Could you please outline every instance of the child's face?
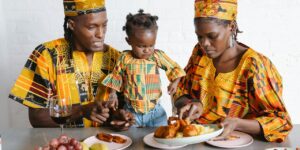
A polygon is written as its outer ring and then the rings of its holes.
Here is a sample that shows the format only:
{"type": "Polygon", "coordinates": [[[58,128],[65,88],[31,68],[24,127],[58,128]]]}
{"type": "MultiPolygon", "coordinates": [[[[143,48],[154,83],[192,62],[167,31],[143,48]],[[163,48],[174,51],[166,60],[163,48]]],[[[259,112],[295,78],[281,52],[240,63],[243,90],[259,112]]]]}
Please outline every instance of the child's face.
{"type": "Polygon", "coordinates": [[[127,38],[126,39],[129,45],[131,45],[133,54],[134,56],[135,57],[139,59],[146,59],[152,55],[154,51],[154,49],[156,38],[157,30],[155,29],[135,29],[131,32],[133,33],[127,38]]]}

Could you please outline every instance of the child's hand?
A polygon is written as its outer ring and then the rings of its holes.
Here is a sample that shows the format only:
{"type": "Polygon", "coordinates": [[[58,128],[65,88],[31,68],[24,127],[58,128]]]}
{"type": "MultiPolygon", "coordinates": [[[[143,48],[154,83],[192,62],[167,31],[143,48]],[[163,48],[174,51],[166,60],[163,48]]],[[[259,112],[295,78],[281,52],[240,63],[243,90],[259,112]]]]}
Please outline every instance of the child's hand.
{"type": "Polygon", "coordinates": [[[168,94],[170,95],[172,95],[176,92],[177,88],[177,84],[179,83],[173,82],[169,84],[168,89],[168,94]]]}
{"type": "Polygon", "coordinates": [[[109,100],[108,98],[107,104],[108,108],[113,108],[114,110],[118,109],[118,98],[116,93],[110,93],[109,96],[109,100]]]}

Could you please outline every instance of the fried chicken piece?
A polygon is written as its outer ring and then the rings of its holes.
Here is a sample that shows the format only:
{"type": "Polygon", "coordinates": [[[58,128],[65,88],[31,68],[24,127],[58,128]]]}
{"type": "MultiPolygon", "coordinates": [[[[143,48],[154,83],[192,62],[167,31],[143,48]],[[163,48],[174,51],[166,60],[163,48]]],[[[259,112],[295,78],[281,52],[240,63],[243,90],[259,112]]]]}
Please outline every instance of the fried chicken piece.
{"type": "Polygon", "coordinates": [[[102,133],[98,133],[96,136],[98,139],[106,142],[112,142],[113,140],[113,136],[109,134],[104,133],[100,132],[102,133]]]}
{"type": "Polygon", "coordinates": [[[164,133],[166,130],[167,126],[161,126],[157,128],[154,133],[154,137],[160,138],[164,138],[164,133]]]}
{"type": "Polygon", "coordinates": [[[179,131],[182,132],[183,132],[184,128],[188,125],[190,124],[186,121],[184,120],[179,120],[180,124],[180,126],[179,131]]]}
{"type": "Polygon", "coordinates": [[[186,137],[194,136],[198,135],[198,129],[193,125],[188,125],[184,127],[183,132],[183,136],[186,137]]]}
{"type": "Polygon", "coordinates": [[[170,122],[168,126],[171,127],[173,127],[177,132],[179,130],[181,126],[180,121],[181,120],[174,120],[170,121],[170,122]]]}
{"type": "Polygon", "coordinates": [[[191,123],[187,120],[184,120],[180,119],[177,117],[169,117],[168,121],[168,125],[170,126],[174,126],[175,127],[177,131],[182,132],[185,126],[189,125],[191,123]]]}
{"type": "Polygon", "coordinates": [[[119,136],[113,136],[113,137],[112,141],[116,143],[122,144],[126,142],[127,140],[119,136]]]}
{"type": "Polygon", "coordinates": [[[176,121],[180,119],[177,117],[169,117],[168,120],[168,125],[172,124],[172,121],[176,121]]]}
{"type": "Polygon", "coordinates": [[[164,133],[163,138],[174,138],[176,135],[177,131],[175,127],[173,126],[169,126],[165,129],[164,133]]]}

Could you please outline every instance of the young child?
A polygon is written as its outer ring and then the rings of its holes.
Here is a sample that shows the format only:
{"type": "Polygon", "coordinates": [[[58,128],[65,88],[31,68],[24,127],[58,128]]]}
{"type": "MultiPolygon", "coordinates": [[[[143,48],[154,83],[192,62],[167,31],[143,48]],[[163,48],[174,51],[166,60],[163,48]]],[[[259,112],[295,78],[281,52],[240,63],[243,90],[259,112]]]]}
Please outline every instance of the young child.
{"type": "Polygon", "coordinates": [[[178,82],[182,76],[185,76],[185,72],[177,63],[172,60],[162,51],[154,48],[155,44],[158,27],[156,22],[159,17],[143,13],[142,9],[136,15],[128,14],[126,23],[123,28],[126,32],[127,35],[126,40],[128,44],[132,47],[132,50],[123,51],[117,62],[113,72],[106,77],[101,83],[112,89],[108,100],[118,106],[116,91],[123,92],[125,101],[124,109],[129,111],[135,115],[136,127],[143,127],[147,126],[152,127],[166,125],[167,123],[167,118],[166,113],[162,106],[159,103],[159,99],[162,95],[160,78],[159,73],[159,68],[165,70],[168,78],[171,82],[168,87],[168,93],[171,95],[176,92],[178,82]]]}

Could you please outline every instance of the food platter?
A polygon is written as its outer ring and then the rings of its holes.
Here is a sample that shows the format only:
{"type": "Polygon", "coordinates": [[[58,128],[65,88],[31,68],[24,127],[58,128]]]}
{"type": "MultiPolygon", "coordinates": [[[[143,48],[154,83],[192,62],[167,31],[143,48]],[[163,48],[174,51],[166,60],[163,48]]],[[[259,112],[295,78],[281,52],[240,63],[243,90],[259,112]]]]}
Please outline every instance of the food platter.
{"type": "Polygon", "coordinates": [[[219,126],[216,124],[209,124],[207,125],[202,125],[206,128],[214,129],[212,130],[214,131],[207,133],[201,134],[196,136],[186,137],[168,138],[157,138],[153,136],[153,138],[156,142],[172,146],[177,146],[190,144],[194,144],[207,141],[210,139],[215,137],[221,134],[222,133],[224,128],[219,126]]]}
{"type": "Polygon", "coordinates": [[[132,143],[132,139],[127,136],[120,134],[111,134],[115,136],[119,136],[127,140],[126,141],[126,142],[122,144],[120,144],[112,142],[107,142],[100,140],[95,136],[93,136],[86,138],[83,142],[87,144],[88,146],[89,147],[96,143],[100,143],[105,144],[107,145],[109,149],[114,150],[120,150],[125,149],[131,145],[132,143]]]}

